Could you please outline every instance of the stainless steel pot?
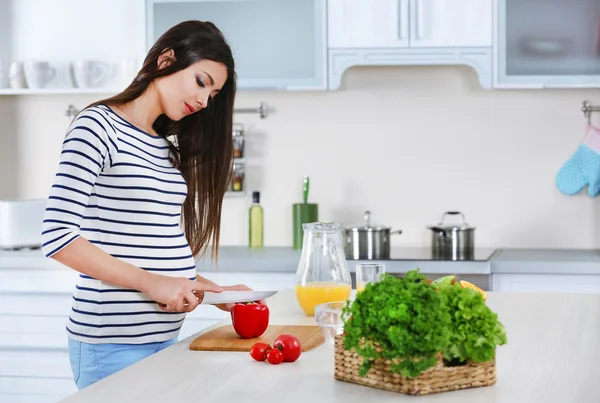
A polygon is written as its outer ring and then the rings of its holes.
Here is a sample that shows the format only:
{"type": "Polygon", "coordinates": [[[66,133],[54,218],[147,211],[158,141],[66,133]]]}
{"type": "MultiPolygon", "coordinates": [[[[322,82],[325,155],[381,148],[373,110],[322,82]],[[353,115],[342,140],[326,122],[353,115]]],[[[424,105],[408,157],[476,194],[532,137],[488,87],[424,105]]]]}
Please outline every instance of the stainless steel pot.
{"type": "Polygon", "coordinates": [[[428,226],[427,229],[431,230],[432,255],[433,259],[446,260],[472,260],[474,257],[474,244],[475,228],[467,224],[463,213],[458,211],[448,211],[443,214],[440,223],[434,226],[428,226]],[[449,224],[444,222],[446,215],[460,215],[462,218],[462,223],[458,224],[449,224]]]}
{"type": "Polygon", "coordinates": [[[345,229],[345,255],[347,259],[362,260],[372,260],[389,259],[390,255],[390,236],[393,234],[402,234],[401,230],[391,231],[391,227],[377,225],[372,227],[370,224],[370,211],[366,211],[364,216],[365,222],[365,226],[360,226],[350,227],[345,229]]]}

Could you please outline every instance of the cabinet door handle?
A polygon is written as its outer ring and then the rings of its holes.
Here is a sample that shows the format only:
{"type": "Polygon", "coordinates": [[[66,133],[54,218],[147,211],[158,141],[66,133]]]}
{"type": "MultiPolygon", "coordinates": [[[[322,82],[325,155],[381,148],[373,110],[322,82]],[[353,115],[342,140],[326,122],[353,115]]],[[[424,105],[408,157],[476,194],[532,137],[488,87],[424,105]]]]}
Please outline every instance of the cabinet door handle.
{"type": "Polygon", "coordinates": [[[414,0],[414,10],[415,35],[415,39],[420,40],[422,36],[422,31],[421,10],[421,0],[414,0]]]}
{"type": "Polygon", "coordinates": [[[397,27],[397,31],[398,39],[403,39],[403,30],[402,15],[403,17],[402,9],[404,0],[398,0],[397,5],[398,9],[397,16],[398,20],[397,27]]]}

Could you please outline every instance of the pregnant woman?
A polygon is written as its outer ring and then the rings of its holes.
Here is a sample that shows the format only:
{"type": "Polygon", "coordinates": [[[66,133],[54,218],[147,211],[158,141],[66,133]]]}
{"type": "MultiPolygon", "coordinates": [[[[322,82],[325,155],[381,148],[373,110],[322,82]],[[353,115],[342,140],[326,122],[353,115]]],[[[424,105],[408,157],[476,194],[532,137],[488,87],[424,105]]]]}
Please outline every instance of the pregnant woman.
{"type": "MultiPolygon", "coordinates": [[[[81,389],[176,342],[185,314],[196,308],[206,292],[220,292],[224,290],[249,290],[243,285],[221,287],[197,275],[195,256],[202,256],[212,242],[212,258],[218,257],[222,201],[229,181],[232,162],[232,126],[236,81],[232,53],[220,31],[210,22],[188,21],[176,25],[161,36],[150,50],[139,73],[122,93],[86,107],[73,121],[64,140],[59,164],[48,199],[42,234],[42,247],[45,255],[79,272],[67,328],[71,363],[75,382],[81,389]]],[[[218,306],[225,311],[230,306],[218,306]]]]}

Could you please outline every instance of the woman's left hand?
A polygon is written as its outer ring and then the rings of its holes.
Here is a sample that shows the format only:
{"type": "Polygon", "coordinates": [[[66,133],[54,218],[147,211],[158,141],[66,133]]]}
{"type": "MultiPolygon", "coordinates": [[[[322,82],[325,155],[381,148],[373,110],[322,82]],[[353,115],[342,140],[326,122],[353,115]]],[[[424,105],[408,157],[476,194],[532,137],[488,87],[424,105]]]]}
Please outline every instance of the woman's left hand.
{"type": "MultiPolygon", "coordinates": [[[[243,284],[236,284],[238,285],[222,286],[219,287],[224,291],[254,291],[247,286],[243,284]]],[[[228,312],[232,309],[235,304],[233,303],[228,303],[226,304],[214,304],[219,309],[228,312]]],[[[263,305],[267,305],[264,299],[256,302],[263,305]]],[[[203,282],[204,279],[200,277],[201,278],[197,278],[197,281],[203,282]]],[[[215,283],[209,282],[213,284],[215,283]]]]}
{"type": "MultiPolygon", "coordinates": [[[[226,286],[222,286],[223,291],[253,291],[252,289],[243,284],[238,284],[236,285],[226,286]]],[[[214,305],[218,308],[224,311],[228,312],[232,309],[235,304],[233,303],[229,303],[227,304],[222,304],[214,305]]],[[[265,301],[266,300],[260,300],[256,302],[262,305],[267,305],[265,301]]]]}

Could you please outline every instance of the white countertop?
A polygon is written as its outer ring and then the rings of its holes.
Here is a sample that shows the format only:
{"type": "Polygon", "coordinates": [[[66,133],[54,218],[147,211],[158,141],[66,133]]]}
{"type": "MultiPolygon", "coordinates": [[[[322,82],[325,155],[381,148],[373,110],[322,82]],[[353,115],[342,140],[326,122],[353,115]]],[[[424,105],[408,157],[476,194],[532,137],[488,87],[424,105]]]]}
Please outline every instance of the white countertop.
{"type": "MultiPolygon", "coordinates": [[[[488,260],[466,261],[426,260],[383,260],[389,273],[403,273],[418,268],[424,273],[433,274],[483,275],[500,274],[583,274],[596,275],[600,274],[600,250],[554,249],[549,248],[527,249],[511,248],[507,249],[498,249],[488,260]]],[[[236,246],[222,246],[220,249],[218,270],[222,272],[261,272],[265,273],[280,272],[295,273],[300,257],[300,252],[288,247],[269,247],[259,250],[251,250],[246,247],[236,246]]],[[[39,249],[24,249],[12,251],[0,250],[0,270],[5,269],[34,270],[67,269],[54,260],[46,258],[39,249]]],[[[199,272],[209,272],[215,269],[210,262],[210,255],[196,263],[199,272]]],[[[357,261],[348,258],[347,262],[350,272],[354,272],[357,261]]],[[[419,250],[424,248],[411,248],[419,250]]]]}
{"type": "MultiPolygon", "coordinates": [[[[339,402],[350,403],[414,401],[420,403],[445,402],[526,403],[588,403],[600,401],[600,389],[597,385],[600,369],[600,295],[571,294],[489,293],[488,304],[499,316],[507,331],[508,343],[497,350],[497,384],[492,386],[418,397],[408,396],[335,380],[333,374],[333,346],[324,345],[302,355],[297,362],[274,365],[253,361],[247,353],[190,351],[188,346],[197,335],[192,336],[64,400],[65,403],[124,402],[233,402],[240,401],[262,403],[339,402]]],[[[292,290],[286,290],[268,300],[273,324],[312,324],[315,319],[305,316],[299,308],[292,290]]]]}

